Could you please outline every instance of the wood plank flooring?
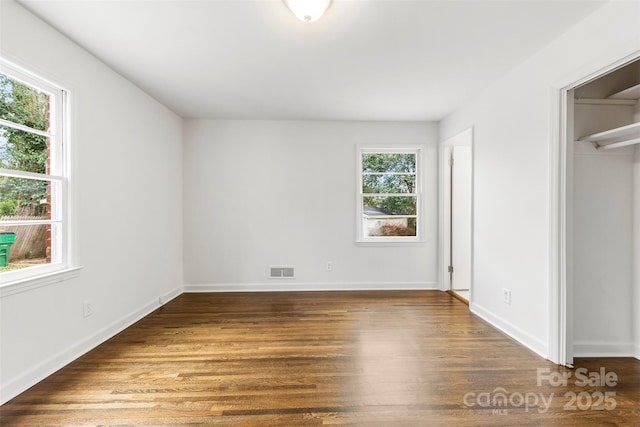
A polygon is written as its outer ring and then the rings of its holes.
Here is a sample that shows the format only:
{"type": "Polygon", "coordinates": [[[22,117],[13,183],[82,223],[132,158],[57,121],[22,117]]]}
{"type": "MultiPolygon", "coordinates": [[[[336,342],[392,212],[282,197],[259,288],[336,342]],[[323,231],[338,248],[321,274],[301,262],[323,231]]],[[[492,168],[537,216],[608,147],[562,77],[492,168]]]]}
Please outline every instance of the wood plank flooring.
{"type": "Polygon", "coordinates": [[[640,426],[640,361],[628,358],[576,360],[576,367],[593,374],[603,368],[618,375],[614,385],[581,385],[576,370],[558,367],[531,352],[469,312],[467,306],[446,293],[433,291],[184,294],[19,396],[0,407],[0,426],[152,425],[297,426],[341,425],[375,426],[640,426]],[[546,379],[558,380],[563,373],[571,375],[566,384],[554,386],[546,379]],[[546,375],[538,386],[538,368],[546,375]]]}

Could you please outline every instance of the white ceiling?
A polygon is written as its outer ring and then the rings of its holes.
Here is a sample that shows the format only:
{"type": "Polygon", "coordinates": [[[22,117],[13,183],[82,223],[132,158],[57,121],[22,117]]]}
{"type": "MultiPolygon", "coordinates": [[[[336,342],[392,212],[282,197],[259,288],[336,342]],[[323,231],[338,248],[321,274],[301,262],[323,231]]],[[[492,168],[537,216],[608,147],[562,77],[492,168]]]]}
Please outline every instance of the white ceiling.
{"type": "Polygon", "coordinates": [[[298,21],[280,0],[201,0],[197,1],[177,0],[18,0],[26,7],[65,34],[181,116],[198,118],[266,119],[389,120],[440,120],[494,80],[568,29],[603,3],[599,1],[465,1],[335,0],[323,18],[311,25],[298,21]]]}

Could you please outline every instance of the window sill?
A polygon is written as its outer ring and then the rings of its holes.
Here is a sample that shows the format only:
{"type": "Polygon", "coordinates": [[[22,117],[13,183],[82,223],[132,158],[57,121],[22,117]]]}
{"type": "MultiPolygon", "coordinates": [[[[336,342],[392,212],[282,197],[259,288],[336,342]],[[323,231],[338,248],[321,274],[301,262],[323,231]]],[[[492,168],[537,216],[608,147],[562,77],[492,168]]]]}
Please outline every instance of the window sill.
{"type": "Polygon", "coordinates": [[[370,247],[415,247],[424,246],[427,242],[423,240],[401,241],[394,241],[372,240],[364,240],[362,241],[356,241],[355,246],[370,247]]]}
{"type": "Polygon", "coordinates": [[[42,287],[69,280],[77,277],[82,267],[73,267],[62,270],[28,278],[17,280],[0,285],[0,298],[28,291],[42,287]]]}

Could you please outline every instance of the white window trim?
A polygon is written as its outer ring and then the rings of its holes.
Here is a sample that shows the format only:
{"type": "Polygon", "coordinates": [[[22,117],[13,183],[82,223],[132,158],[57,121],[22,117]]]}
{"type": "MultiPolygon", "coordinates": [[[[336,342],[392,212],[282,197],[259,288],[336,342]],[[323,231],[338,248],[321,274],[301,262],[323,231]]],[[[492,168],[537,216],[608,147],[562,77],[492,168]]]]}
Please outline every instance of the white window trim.
{"type": "Polygon", "coordinates": [[[69,92],[61,86],[40,75],[31,72],[26,68],[0,57],[0,72],[15,80],[54,96],[55,101],[52,122],[52,128],[48,133],[55,135],[56,150],[52,150],[51,164],[55,166],[47,175],[34,174],[29,172],[10,170],[3,170],[3,175],[9,175],[19,178],[34,178],[48,180],[59,183],[62,196],[59,202],[60,206],[58,216],[47,223],[55,223],[59,226],[57,246],[57,261],[51,263],[8,272],[0,273],[0,298],[17,293],[66,280],[75,277],[81,268],[75,265],[71,246],[72,238],[71,214],[72,200],[70,178],[71,153],[70,146],[70,121],[69,92]]]}
{"type": "Polygon", "coordinates": [[[82,267],[71,267],[66,269],[46,274],[39,274],[22,280],[18,280],[0,285],[0,299],[12,295],[28,291],[42,287],[69,280],[77,277],[82,267]]]}
{"type": "Polygon", "coordinates": [[[422,246],[425,244],[424,237],[424,229],[422,198],[422,191],[423,183],[422,181],[423,147],[415,145],[401,145],[397,146],[389,145],[356,145],[356,239],[355,244],[358,246],[393,246],[397,247],[402,246],[422,246]],[[366,153],[410,153],[416,155],[416,203],[417,213],[416,218],[417,232],[416,236],[363,236],[362,175],[362,155],[366,153]]]}

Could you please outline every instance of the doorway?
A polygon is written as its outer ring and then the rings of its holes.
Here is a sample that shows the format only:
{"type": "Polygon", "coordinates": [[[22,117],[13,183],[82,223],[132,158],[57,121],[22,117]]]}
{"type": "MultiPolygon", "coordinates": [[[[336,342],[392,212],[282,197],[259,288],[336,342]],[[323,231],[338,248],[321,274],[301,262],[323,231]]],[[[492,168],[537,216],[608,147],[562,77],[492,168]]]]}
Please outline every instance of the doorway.
{"type": "Polygon", "coordinates": [[[471,128],[441,143],[441,169],[442,173],[441,202],[442,225],[441,230],[441,265],[443,290],[450,292],[453,296],[468,304],[472,299],[472,148],[473,132],[471,128]]]}

